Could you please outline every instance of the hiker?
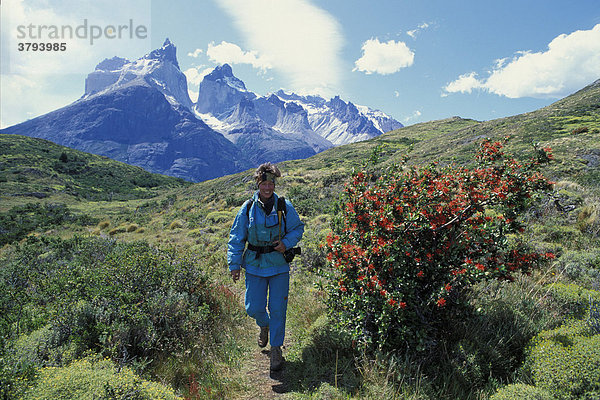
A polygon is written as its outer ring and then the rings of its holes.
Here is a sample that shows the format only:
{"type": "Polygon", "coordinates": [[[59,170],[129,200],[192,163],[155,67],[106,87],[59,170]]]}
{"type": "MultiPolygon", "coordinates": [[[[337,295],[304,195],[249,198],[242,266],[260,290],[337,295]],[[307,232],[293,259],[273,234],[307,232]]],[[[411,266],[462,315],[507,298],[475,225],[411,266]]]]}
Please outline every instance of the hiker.
{"type": "Polygon", "coordinates": [[[264,348],[270,340],[271,349],[270,356],[270,370],[275,371],[281,369],[283,362],[281,347],[284,341],[286,316],[289,287],[289,263],[295,254],[299,254],[299,248],[294,249],[304,233],[304,225],[295,209],[288,200],[277,196],[274,192],[276,180],[282,174],[275,164],[265,163],[257,168],[254,175],[258,188],[252,199],[246,201],[237,214],[230,232],[227,257],[229,269],[234,282],[239,279],[241,268],[245,268],[245,307],[248,315],[255,319],[260,331],[257,344],[264,348]]]}

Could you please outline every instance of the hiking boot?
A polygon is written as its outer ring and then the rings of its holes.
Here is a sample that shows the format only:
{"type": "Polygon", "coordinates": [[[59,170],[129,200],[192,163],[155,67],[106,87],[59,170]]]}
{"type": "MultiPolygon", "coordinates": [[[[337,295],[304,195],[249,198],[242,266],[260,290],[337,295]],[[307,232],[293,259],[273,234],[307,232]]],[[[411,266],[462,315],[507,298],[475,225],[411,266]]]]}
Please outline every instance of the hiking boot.
{"type": "Polygon", "coordinates": [[[284,360],[282,356],[282,351],[280,346],[273,346],[275,347],[271,347],[270,362],[270,370],[273,371],[278,371],[282,368],[284,360]]]}
{"type": "Polygon", "coordinates": [[[262,348],[266,347],[267,343],[268,343],[269,327],[267,326],[265,327],[260,327],[260,332],[258,340],[258,346],[262,348]]]}

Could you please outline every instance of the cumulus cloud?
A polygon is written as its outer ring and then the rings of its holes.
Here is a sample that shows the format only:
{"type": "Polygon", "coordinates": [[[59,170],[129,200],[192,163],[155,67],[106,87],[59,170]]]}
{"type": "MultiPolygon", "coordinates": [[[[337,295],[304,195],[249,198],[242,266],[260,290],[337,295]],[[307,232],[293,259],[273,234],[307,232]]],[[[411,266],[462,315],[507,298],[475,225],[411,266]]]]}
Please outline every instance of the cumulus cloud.
{"type": "Polygon", "coordinates": [[[214,70],[212,68],[206,67],[206,65],[200,65],[202,66],[193,67],[189,68],[183,72],[186,77],[188,85],[188,93],[192,101],[196,101],[198,97],[199,91],[199,85],[202,81],[204,77],[214,70]]]}
{"type": "Polygon", "coordinates": [[[218,64],[223,64],[227,63],[232,64],[251,64],[254,68],[261,69],[263,73],[272,68],[272,66],[265,56],[259,56],[257,51],[243,51],[238,45],[224,41],[217,45],[210,43],[206,53],[210,60],[218,64]]]}
{"type": "Polygon", "coordinates": [[[204,50],[196,48],[194,52],[188,52],[187,56],[195,58],[198,58],[201,53],[202,55],[203,51],[204,50]]]}
{"type": "Polygon", "coordinates": [[[362,46],[362,57],[355,61],[355,67],[352,71],[360,71],[369,74],[376,73],[384,75],[391,74],[397,72],[402,68],[408,67],[412,65],[414,61],[414,52],[403,42],[390,40],[386,42],[380,42],[378,38],[366,40],[362,46]]]}
{"type": "Polygon", "coordinates": [[[315,93],[330,95],[340,90],[342,75],[340,56],[343,39],[340,26],[334,17],[308,0],[217,0],[218,4],[231,16],[235,25],[244,36],[246,49],[250,49],[270,64],[272,68],[289,80],[287,85],[290,89],[300,93],[315,93]]]}
{"type": "Polygon", "coordinates": [[[459,78],[452,82],[448,84],[445,88],[445,92],[456,93],[458,92],[463,93],[471,93],[475,89],[480,89],[485,86],[477,79],[477,75],[474,71],[460,76],[459,78]]]}
{"type": "Polygon", "coordinates": [[[600,23],[589,30],[581,30],[568,34],[561,34],[550,42],[546,51],[542,52],[519,52],[511,60],[503,59],[497,61],[495,67],[486,79],[478,78],[475,73],[462,75],[454,81],[449,83],[444,89],[446,93],[470,93],[476,89],[485,90],[492,93],[510,98],[532,97],[539,98],[557,98],[565,96],[600,78],[600,23]]]}
{"type": "Polygon", "coordinates": [[[59,2],[28,0],[15,0],[2,3],[0,44],[2,51],[1,63],[0,108],[0,126],[5,127],[56,109],[76,100],[82,93],[82,84],[86,76],[103,59],[115,56],[115,47],[119,50],[119,57],[136,58],[150,51],[150,0],[135,0],[124,2],[117,0],[63,0],[59,2]],[[18,51],[18,43],[29,42],[41,43],[48,42],[65,43],[65,51],[18,51]],[[135,28],[141,26],[146,28],[145,38],[140,27],[140,36],[130,39],[129,20],[135,28]],[[119,25],[128,27],[119,31],[119,25]]]}
{"type": "Polygon", "coordinates": [[[184,71],[183,72],[187,79],[188,85],[195,86],[197,87],[202,81],[204,77],[214,70],[213,69],[205,66],[206,65],[202,65],[197,67],[192,67],[184,71]]]}

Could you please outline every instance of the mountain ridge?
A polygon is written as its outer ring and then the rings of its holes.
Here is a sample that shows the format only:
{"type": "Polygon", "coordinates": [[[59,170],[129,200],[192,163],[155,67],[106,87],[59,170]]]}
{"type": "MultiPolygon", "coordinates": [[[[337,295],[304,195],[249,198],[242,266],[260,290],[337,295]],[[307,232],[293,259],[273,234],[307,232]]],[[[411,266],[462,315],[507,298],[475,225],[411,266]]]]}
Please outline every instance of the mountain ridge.
{"type": "MultiPolygon", "coordinates": [[[[187,79],[180,69],[174,44],[167,38],[162,46],[133,61],[117,57],[102,60],[85,80],[85,90],[81,98],[66,106],[24,122],[1,130],[2,134],[15,134],[43,138],[59,144],[110,157],[116,160],[140,166],[151,172],[179,177],[192,181],[200,181],[236,172],[266,161],[276,162],[309,157],[335,145],[319,131],[315,131],[311,125],[312,114],[296,102],[285,101],[275,95],[260,96],[248,90],[243,81],[234,76],[232,68],[227,64],[218,66],[202,80],[196,103],[192,102],[187,91],[187,79]]],[[[336,144],[361,140],[381,134],[355,106],[336,97],[331,102],[333,111],[321,110],[321,114],[331,114],[324,118],[334,121],[337,131],[336,144]]],[[[391,128],[398,122],[383,114],[379,116],[392,122],[391,128]]],[[[375,111],[361,105],[366,113],[375,111]]]]}

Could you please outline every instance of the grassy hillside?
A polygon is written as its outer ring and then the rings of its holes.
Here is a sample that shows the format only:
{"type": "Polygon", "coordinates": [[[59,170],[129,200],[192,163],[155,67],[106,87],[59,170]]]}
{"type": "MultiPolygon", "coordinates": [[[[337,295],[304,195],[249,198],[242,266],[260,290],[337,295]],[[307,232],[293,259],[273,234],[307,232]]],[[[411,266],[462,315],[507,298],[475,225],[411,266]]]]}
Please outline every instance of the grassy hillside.
{"type": "Polygon", "coordinates": [[[14,135],[1,134],[0,139],[0,183],[1,209],[31,199],[44,199],[48,201],[74,202],[84,199],[93,201],[106,200],[123,200],[153,197],[169,189],[186,186],[190,184],[180,179],[150,173],[138,167],[132,166],[103,157],[64,147],[45,140],[14,135]]]}
{"type": "MultiPolygon", "coordinates": [[[[560,326],[566,321],[583,319],[600,288],[600,84],[592,85],[539,111],[486,122],[452,118],[405,127],[369,141],[334,148],[310,158],[280,163],[283,174],[276,192],[290,198],[306,223],[302,256],[294,261],[288,318],[289,328],[285,354],[289,363],[277,387],[292,398],[336,398],[485,399],[509,383],[547,382],[534,369],[548,360],[527,347],[531,338],[550,346],[554,337],[578,343],[586,350],[595,339],[582,336],[582,327],[560,326]],[[360,353],[328,319],[322,293],[312,285],[322,278],[315,272],[326,267],[323,245],[341,191],[347,178],[379,149],[373,168],[382,170],[408,156],[408,164],[424,164],[432,161],[470,163],[480,138],[512,136],[507,148],[521,158],[532,153],[532,143],[552,147],[556,159],[543,170],[557,184],[554,192],[538,200],[525,217],[525,239],[539,249],[556,252],[558,259],[547,269],[513,282],[478,286],[469,299],[477,314],[455,321],[453,342],[444,344],[443,356],[434,363],[407,354],[405,361],[360,353]]],[[[188,399],[275,397],[274,380],[257,379],[255,327],[243,314],[243,284],[233,285],[226,273],[226,243],[231,223],[240,206],[255,191],[251,170],[192,185],[175,179],[148,174],[138,169],[34,139],[0,135],[0,212],[7,216],[9,207],[31,203],[16,214],[33,215],[30,238],[14,240],[0,252],[1,291],[13,297],[0,298],[1,360],[0,377],[19,393],[35,386],[40,394],[46,392],[35,372],[46,366],[67,366],[73,360],[86,359],[90,352],[107,356],[117,363],[126,364],[145,379],[163,382],[188,399]],[[16,298],[28,307],[20,315],[12,305],[16,298]],[[52,321],[58,311],[69,317],[52,321]],[[169,314],[172,320],[153,317],[169,314]],[[22,265],[32,269],[26,275],[22,265]]],[[[548,364],[567,368],[559,356],[548,364]]],[[[523,389],[542,392],[541,384],[523,389]]]]}

